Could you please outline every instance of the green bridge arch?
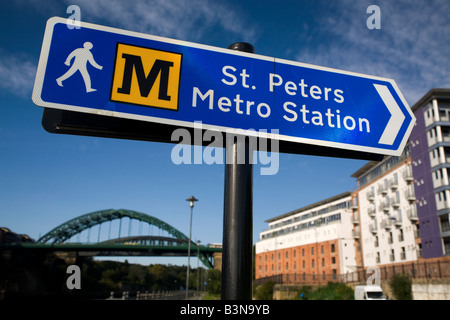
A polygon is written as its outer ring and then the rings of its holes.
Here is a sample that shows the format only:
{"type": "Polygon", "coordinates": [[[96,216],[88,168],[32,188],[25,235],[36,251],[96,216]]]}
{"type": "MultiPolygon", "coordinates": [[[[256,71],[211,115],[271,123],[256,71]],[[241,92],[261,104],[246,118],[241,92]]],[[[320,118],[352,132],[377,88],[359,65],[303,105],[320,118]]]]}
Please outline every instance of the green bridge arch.
{"type": "Polygon", "coordinates": [[[82,215],[72,219],[58,226],[47,233],[37,240],[38,243],[56,244],[65,242],[77,234],[83,231],[105,222],[123,218],[126,217],[148,223],[166,231],[175,238],[188,242],[189,238],[181,232],[167,223],[159,219],[144,213],[125,209],[109,209],[92,212],[82,215]]]}
{"type": "MultiPolygon", "coordinates": [[[[138,220],[155,226],[160,229],[165,231],[174,238],[173,243],[177,243],[177,247],[167,247],[168,252],[171,248],[179,253],[182,245],[187,246],[189,242],[189,238],[180,231],[167,223],[157,218],[144,213],[125,209],[108,209],[106,210],[101,210],[85,214],[72,219],[56,227],[38,239],[36,243],[29,246],[34,247],[46,247],[50,246],[54,248],[59,247],[68,249],[71,247],[82,247],[84,251],[88,246],[92,246],[96,248],[104,248],[107,244],[111,245],[113,243],[121,240],[120,238],[107,241],[100,242],[96,245],[88,245],[75,244],[71,245],[65,242],[74,236],[84,231],[102,223],[127,217],[128,218],[138,220]]],[[[208,257],[212,258],[213,252],[219,252],[222,250],[213,247],[205,246],[199,246],[195,243],[191,241],[191,246],[193,247],[192,254],[197,256],[207,268],[212,268],[211,262],[209,261],[208,257]],[[198,254],[194,248],[199,248],[198,254]]],[[[152,238],[165,238],[169,243],[171,238],[157,237],[152,238]]],[[[159,246],[159,252],[163,249],[159,246]]]]}

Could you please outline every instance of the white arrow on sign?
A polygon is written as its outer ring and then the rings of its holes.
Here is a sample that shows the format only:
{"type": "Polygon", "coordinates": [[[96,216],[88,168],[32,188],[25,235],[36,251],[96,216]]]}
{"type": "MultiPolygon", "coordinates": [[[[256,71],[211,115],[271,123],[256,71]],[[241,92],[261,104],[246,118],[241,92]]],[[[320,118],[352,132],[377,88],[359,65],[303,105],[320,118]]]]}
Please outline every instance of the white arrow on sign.
{"type": "Polygon", "coordinates": [[[402,125],[405,118],[405,116],[398,105],[387,87],[383,85],[374,84],[375,88],[390,112],[391,116],[381,137],[377,143],[391,145],[393,144],[402,125]]]}

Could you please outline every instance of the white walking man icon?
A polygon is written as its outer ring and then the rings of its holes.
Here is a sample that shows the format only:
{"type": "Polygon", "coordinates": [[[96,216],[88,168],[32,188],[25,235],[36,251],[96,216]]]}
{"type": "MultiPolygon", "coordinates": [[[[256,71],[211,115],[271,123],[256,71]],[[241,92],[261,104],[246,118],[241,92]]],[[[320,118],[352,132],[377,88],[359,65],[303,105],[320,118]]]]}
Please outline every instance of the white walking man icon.
{"type": "Polygon", "coordinates": [[[73,63],[69,70],[64,74],[60,77],[56,79],[57,84],[62,87],[62,82],[73,75],[76,71],[80,71],[85,84],[86,90],[87,93],[96,91],[96,89],[91,88],[91,81],[90,76],[87,70],[87,62],[88,62],[97,69],[102,70],[103,67],[96,63],[92,54],[89,50],[93,48],[92,42],[86,42],[83,44],[83,48],[79,48],[70,53],[65,62],[65,65],[70,66],[71,59],[75,58],[73,63]]]}

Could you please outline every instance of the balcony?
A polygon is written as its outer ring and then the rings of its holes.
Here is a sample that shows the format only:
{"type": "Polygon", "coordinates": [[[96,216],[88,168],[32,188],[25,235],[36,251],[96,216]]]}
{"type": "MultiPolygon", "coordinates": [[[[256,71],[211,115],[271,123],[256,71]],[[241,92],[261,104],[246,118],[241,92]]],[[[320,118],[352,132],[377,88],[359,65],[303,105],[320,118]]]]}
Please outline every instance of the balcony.
{"type": "Polygon", "coordinates": [[[446,221],[442,221],[440,222],[441,228],[441,232],[442,236],[444,236],[445,237],[447,233],[450,233],[450,223],[447,219],[446,221]]]}
{"type": "Polygon", "coordinates": [[[383,195],[386,195],[388,192],[388,187],[385,185],[380,185],[378,189],[378,192],[383,195]]]}
{"type": "Polygon", "coordinates": [[[353,198],[351,202],[351,209],[354,209],[352,210],[358,209],[358,198],[353,198]]]}
{"type": "Polygon", "coordinates": [[[395,217],[394,224],[396,227],[400,227],[402,224],[402,215],[400,211],[399,211],[395,217]]]}
{"type": "Polygon", "coordinates": [[[380,210],[384,211],[385,212],[389,212],[390,208],[390,204],[389,201],[385,201],[381,202],[380,206],[380,210]]]}
{"type": "Polygon", "coordinates": [[[396,178],[391,178],[389,181],[389,186],[391,189],[392,190],[396,190],[398,187],[398,179],[396,178]]]}
{"type": "Polygon", "coordinates": [[[436,202],[436,206],[437,210],[449,209],[450,207],[450,200],[449,191],[447,190],[445,190],[435,194],[436,202]]]}
{"type": "Polygon", "coordinates": [[[416,199],[414,188],[408,188],[405,194],[406,199],[409,201],[415,201],[416,199]]]}
{"type": "Polygon", "coordinates": [[[355,224],[359,224],[359,216],[357,214],[353,214],[352,217],[352,223],[355,224]]]}
{"type": "Polygon", "coordinates": [[[423,249],[416,249],[417,258],[422,258],[423,257],[422,250],[423,249]]]}
{"type": "Polygon", "coordinates": [[[414,231],[414,235],[415,239],[417,239],[421,237],[420,230],[419,229],[415,229],[414,231]]]}
{"type": "Polygon", "coordinates": [[[442,186],[448,185],[449,180],[448,171],[445,167],[434,172],[433,173],[432,175],[433,179],[433,187],[436,189],[442,186]]]}
{"type": "Polygon", "coordinates": [[[430,166],[433,167],[437,166],[441,164],[445,164],[450,162],[450,147],[444,147],[440,146],[440,147],[432,149],[430,152],[430,166]]]}
{"type": "Polygon", "coordinates": [[[373,191],[370,191],[366,194],[367,200],[371,202],[375,200],[375,195],[373,191]]]}
{"type": "Polygon", "coordinates": [[[360,231],[358,230],[353,230],[352,233],[353,238],[355,239],[359,239],[360,237],[360,231]]]}
{"type": "Polygon", "coordinates": [[[414,179],[413,175],[412,168],[411,166],[408,166],[406,170],[403,173],[403,177],[405,181],[409,183],[413,181],[414,179]]]}
{"type": "Polygon", "coordinates": [[[376,211],[375,207],[372,207],[368,209],[368,215],[373,218],[376,216],[376,211]]]}
{"type": "Polygon", "coordinates": [[[415,205],[414,205],[409,208],[408,207],[407,214],[408,218],[412,221],[418,221],[418,218],[417,209],[415,205]]]}
{"type": "Polygon", "coordinates": [[[390,218],[386,218],[388,219],[384,219],[381,223],[381,227],[387,230],[390,230],[392,228],[393,222],[390,218]]]}
{"type": "Polygon", "coordinates": [[[372,234],[376,234],[378,233],[378,229],[376,224],[371,224],[370,226],[369,224],[369,229],[372,234]]]}
{"type": "Polygon", "coordinates": [[[398,195],[391,197],[391,201],[390,201],[393,208],[396,209],[400,206],[400,197],[398,195]]]}

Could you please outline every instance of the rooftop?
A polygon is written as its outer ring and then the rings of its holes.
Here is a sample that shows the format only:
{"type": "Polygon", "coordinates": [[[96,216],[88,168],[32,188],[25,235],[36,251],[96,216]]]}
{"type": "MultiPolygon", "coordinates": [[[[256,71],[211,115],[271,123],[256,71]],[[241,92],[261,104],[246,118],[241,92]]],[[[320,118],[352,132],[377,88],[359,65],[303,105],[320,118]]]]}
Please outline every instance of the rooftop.
{"type": "Polygon", "coordinates": [[[429,91],[419,100],[411,107],[412,111],[414,112],[420,107],[429,102],[431,99],[436,98],[445,98],[449,99],[450,97],[450,88],[434,88],[429,91]]]}
{"type": "Polygon", "coordinates": [[[291,216],[304,211],[317,207],[330,203],[334,202],[340,199],[342,199],[351,195],[351,191],[347,191],[337,195],[329,198],[306,206],[284,214],[264,221],[268,223],[272,222],[291,216]]]}

